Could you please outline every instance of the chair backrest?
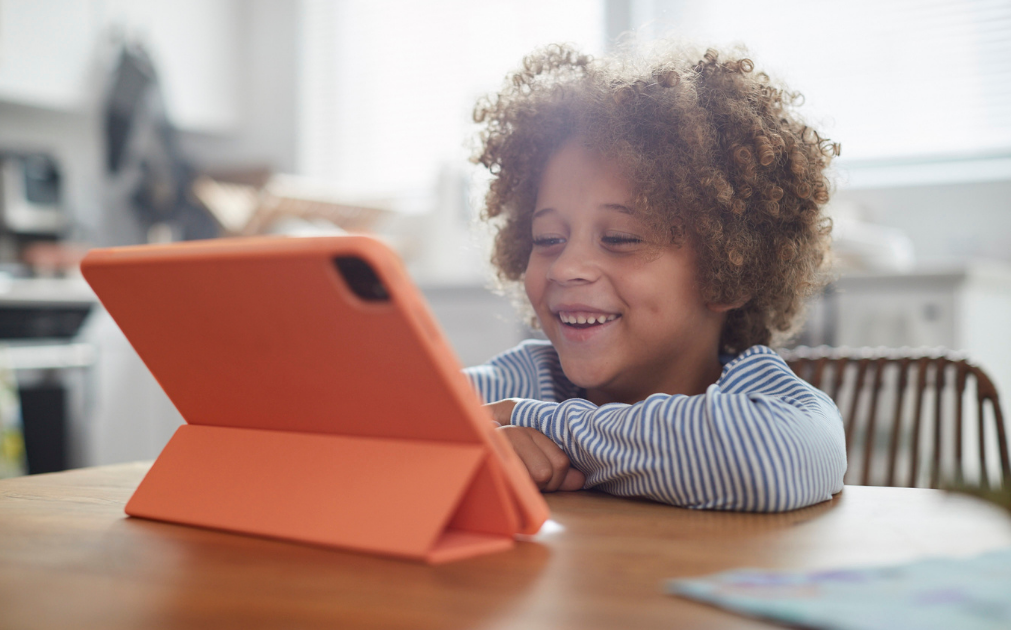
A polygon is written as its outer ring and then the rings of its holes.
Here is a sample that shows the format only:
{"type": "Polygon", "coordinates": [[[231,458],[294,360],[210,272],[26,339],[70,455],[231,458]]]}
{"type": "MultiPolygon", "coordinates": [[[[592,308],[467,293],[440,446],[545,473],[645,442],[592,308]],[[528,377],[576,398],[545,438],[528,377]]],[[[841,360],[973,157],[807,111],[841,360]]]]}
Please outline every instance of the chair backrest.
{"type": "Polygon", "coordinates": [[[1011,479],[1007,434],[995,386],[983,370],[956,353],[939,349],[832,348],[824,346],[816,348],[801,347],[780,352],[796,374],[833,397],[843,416],[849,462],[846,483],[860,485],[911,486],[970,485],[984,487],[1000,487],[1004,479],[1011,479]],[[977,422],[963,422],[963,416],[976,415],[977,422]],[[966,387],[974,383],[975,397],[966,387]]]}

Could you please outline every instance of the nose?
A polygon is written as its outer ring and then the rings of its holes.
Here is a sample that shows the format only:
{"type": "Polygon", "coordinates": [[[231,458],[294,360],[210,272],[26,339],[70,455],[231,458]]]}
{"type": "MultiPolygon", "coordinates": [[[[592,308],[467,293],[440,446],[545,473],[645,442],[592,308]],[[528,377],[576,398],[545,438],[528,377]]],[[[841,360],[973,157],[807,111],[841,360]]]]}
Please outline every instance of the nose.
{"type": "Polygon", "coordinates": [[[562,250],[549,266],[547,276],[548,280],[563,286],[591,283],[597,280],[600,275],[600,269],[592,247],[575,239],[570,239],[562,250]]]}

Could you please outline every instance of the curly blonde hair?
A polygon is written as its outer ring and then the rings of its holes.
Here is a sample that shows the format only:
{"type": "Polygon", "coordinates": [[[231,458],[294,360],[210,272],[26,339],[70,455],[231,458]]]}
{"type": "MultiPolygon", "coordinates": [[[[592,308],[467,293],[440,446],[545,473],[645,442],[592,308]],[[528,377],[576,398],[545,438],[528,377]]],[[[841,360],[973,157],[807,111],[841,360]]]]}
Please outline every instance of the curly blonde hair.
{"type": "Polygon", "coordinates": [[[480,100],[474,111],[474,121],[484,125],[473,160],[488,168],[493,177],[485,199],[483,218],[497,224],[492,260],[500,278],[506,285],[522,280],[532,248],[531,221],[542,171],[550,157],[566,140],[578,136],[588,147],[597,149],[622,170],[632,190],[633,210],[647,223],[656,244],[690,242],[697,252],[699,284],[708,303],[745,304],[729,312],[720,339],[721,352],[738,353],[755,344],[781,343],[800,326],[805,298],[823,287],[831,221],[821,214],[831,189],[824,172],[840,148],[805,124],[794,109],[801,97],[774,83],[741,53],[735,57],[710,49],[699,55],[670,48],[643,57],[626,54],[597,60],[566,46],[554,45],[528,56],[499,93],[480,100]]]}

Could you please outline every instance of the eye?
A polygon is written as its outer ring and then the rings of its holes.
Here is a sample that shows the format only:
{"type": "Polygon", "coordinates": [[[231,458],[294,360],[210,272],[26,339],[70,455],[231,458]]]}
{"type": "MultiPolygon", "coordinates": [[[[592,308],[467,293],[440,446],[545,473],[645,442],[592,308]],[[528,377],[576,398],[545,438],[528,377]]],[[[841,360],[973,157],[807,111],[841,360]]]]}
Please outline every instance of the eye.
{"type": "Polygon", "coordinates": [[[617,247],[637,245],[642,243],[645,241],[640,237],[629,234],[614,234],[610,235],[605,235],[601,240],[607,245],[617,247]]]}
{"type": "Polygon", "coordinates": [[[543,236],[539,237],[533,237],[532,242],[535,247],[550,247],[564,242],[564,238],[553,236],[543,236]]]}

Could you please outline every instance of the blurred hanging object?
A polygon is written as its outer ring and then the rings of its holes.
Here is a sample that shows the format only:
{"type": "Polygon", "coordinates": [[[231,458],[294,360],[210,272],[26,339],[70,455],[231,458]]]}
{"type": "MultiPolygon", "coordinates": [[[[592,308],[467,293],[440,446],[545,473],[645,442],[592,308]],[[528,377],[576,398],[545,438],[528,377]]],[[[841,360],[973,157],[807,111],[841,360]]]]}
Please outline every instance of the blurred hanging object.
{"type": "Polygon", "coordinates": [[[141,105],[148,90],[156,84],[155,74],[150,60],[141,48],[131,51],[124,47],[121,53],[109,96],[105,115],[106,127],[107,169],[111,172],[118,172],[125,149],[135,112],[141,105]]]}
{"type": "Polygon", "coordinates": [[[140,45],[124,45],[111,81],[105,109],[106,163],[113,189],[129,197],[124,201],[130,206],[149,241],[153,233],[158,239],[183,240],[217,237],[219,232],[216,222],[187,192],[196,176],[195,170],[179,150],[177,132],[167,118],[164,102],[153,63],[140,45]]]}

